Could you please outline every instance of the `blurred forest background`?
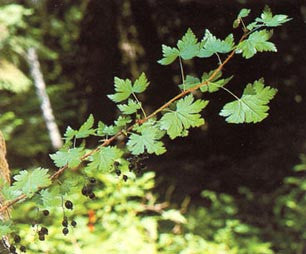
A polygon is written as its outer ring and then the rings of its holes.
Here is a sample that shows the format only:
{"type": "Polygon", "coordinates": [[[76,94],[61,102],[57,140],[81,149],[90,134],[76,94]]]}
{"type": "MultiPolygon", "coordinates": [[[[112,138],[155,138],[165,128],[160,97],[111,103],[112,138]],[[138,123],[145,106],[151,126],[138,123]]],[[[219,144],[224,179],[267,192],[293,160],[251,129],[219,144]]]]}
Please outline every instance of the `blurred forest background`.
{"type": "MultiPolygon", "coordinates": [[[[278,49],[278,53],[262,53],[247,61],[238,56],[224,69],[225,76],[235,75],[228,88],[239,94],[244,85],[264,76],[266,83],[280,90],[271,105],[270,116],[260,124],[229,125],[217,113],[230,98],[225,92],[209,95],[210,103],[205,112],[206,123],[203,128],[192,130],[188,138],[181,138],[167,144],[168,152],[162,156],[148,159],[148,172],[134,182],[127,183],[125,193],[118,192],[111,176],[99,176],[105,186],[100,194],[102,198],[86,205],[75,215],[79,224],[73,236],[61,237],[56,228],[60,226],[60,222],[48,222],[52,228],[50,239],[44,243],[37,241],[27,244],[34,253],[96,253],[98,248],[100,253],[260,253],[306,254],[306,181],[305,177],[306,161],[306,119],[305,115],[306,103],[306,53],[306,3],[302,0],[265,1],[245,0],[168,0],[28,0],[10,1],[0,0],[0,128],[6,137],[8,149],[8,159],[13,172],[39,166],[53,168],[48,154],[54,152],[44,122],[26,58],[27,48],[36,48],[57,124],[62,135],[68,125],[77,129],[91,112],[96,119],[109,124],[119,116],[116,107],[105,95],[112,93],[114,76],[134,79],[142,72],[146,73],[151,83],[149,90],[142,99],[147,110],[151,111],[176,94],[180,76],[179,65],[161,66],[156,61],[161,58],[161,44],[172,45],[190,28],[200,37],[207,28],[220,39],[232,32],[232,23],[241,8],[250,8],[254,18],[260,14],[265,4],[269,4],[273,12],[289,15],[293,20],[276,30],[272,39],[278,49]],[[159,219],[160,211],[144,211],[135,217],[132,207],[140,204],[142,196],[159,204],[167,203],[170,210],[159,219]],[[88,226],[88,208],[96,212],[94,233],[88,226]]],[[[204,62],[191,61],[185,67],[185,72],[200,75],[216,66],[216,59],[210,59],[204,62]]],[[[29,206],[20,206],[14,213],[20,223],[25,223],[36,216],[29,206]]],[[[25,240],[31,241],[27,232],[32,229],[25,226],[21,229],[25,240]]],[[[241,31],[234,31],[237,39],[241,31]]],[[[92,140],[92,148],[98,140],[92,140]]]]}

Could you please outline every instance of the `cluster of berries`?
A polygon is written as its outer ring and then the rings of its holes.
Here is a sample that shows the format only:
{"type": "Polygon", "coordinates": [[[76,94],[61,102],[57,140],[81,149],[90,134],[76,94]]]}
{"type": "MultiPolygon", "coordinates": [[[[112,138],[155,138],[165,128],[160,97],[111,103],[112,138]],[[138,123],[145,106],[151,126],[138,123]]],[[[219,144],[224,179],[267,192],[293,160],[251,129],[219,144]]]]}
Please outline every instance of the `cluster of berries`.
{"type": "Polygon", "coordinates": [[[93,187],[96,183],[96,179],[94,178],[89,178],[89,183],[83,187],[81,191],[82,195],[83,195],[90,198],[90,199],[94,199],[96,197],[93,191],[93,187]]]}
{"type": "MultiPolygon", "coordinates": [[[[119,168],[120,163],[116,161],[114,163],[115,174],[119,177],[121,174],[122,173],[120,169],[119,168]]],[[[126,181],[128,180],[128,176],[124,174],[123,173],[122,178],[125,182],[126,181]]]]}
{"type": "MultiPolygon", "coordinates": [[[[68,225],[69,225],[67,216],[64,216],[62,223],[63,228],[62,231],[63,234],[66,235],[69,233],[68,225]]],[[[70,223],[70,224],[72,227],[76,227],[77,223],[75,220],[72,220],[70,223]]]]}
{"type": "Polygon", "coordinates": [[[138,156],[132,156],[127,158],[127,161],[129,161],[129,166],[128,166],[130,171],[134,171],[136,174],[140,174],[141,172],[147,168],[145,164],[144,165],[144,160],[148,159],[149,157],[147,153],[145,153],[138,156]]]}
{"type": "MultiPolygon", "coordinates": [[[[66,216],[64,216],[62,223],[63,228],[62,231],[63,234],[66,235],[69,233],[68,224],[69,224],[68,221],[68,217],[66,216]]],[[[73,210],[73,204],[70,200],[66,200],[68,201],[65,201],[65,208],[69,210],[73,210]]],[[[70,224],[71,226],[76,227],[77,224],[76,221],[72,220],[70,224]]]]}
{"type": "MultiPolygon", "coordinates": [[[[15,254],[17,254],[17,249],[15,245],[17,245],[20,244],[21,240],[21,237],[20,236],[16,234],[14,237],[14,240],[15,246],[14,244],[11,244],[9,248],[10,253],[15,254]]],[[[19,249],[22,252],[26,252],[26,247],[22,245],[21,244],[19,249]]]]}

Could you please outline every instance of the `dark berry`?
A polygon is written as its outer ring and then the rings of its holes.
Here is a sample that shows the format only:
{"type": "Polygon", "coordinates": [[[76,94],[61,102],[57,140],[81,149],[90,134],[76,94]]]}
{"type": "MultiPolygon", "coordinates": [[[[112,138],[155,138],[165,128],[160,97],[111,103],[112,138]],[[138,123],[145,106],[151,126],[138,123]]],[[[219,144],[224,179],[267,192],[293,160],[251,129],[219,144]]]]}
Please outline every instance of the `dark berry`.
{"type": "Polygon", "coordinates": [[[9,249],[11,253],[12,251],[13,253],[16,251],[16,247],[13,245],[11,245],[9,249]]]}
{"type": "Polygon", "coordinates": [[[96,179],[94,178],[90,178],[89,181],[91,184],[95,184],[96,183],[96,179]]]}
{"type": "Polygon", "coordinates": [[[41,234],[43,235],[39,235],[39,239],[40,241],[44,241],[45,239],[45,235],[41,234]]]}
{"type": "Polygon", "coordinates": [[[15,243],[19,243],[21,241],[21,237],[19,235],[15,235],[14,237],[14,241],[15,243]]]}
{"type": "Polygon", "coordinates": [[[115,161],[114,164],[115,167],[117,167],[121,164],[117,161],[115,161]]]}
{"type": "Polygon", "coordinates": [[[135,167],[135,165],[130,163],[128,167],[131,172],[135,167]]]}
{"type": "Polygon", "coordinates": [[[66,226],[65,229],[64,227],[62,231],[64,235],[67,235],[69,232],[68,228],[66,226]]]}
{"type": "Polygon", "coordinates": [[[21,247],[20,245],[20,251],[22,252],[26,252],[26,247],[22,245],[21,247]]]}
{"type": "Polygon", "coordinates": [[[126,182],[128,180],[128,176],[124,175],[123,176],[123,180],[126,182]]]}
{"type": "Polygon", "coordinates": [[[82,195],[87,196],[88,196],[88,194],[89,190],[87,186],[85,186],[83,187],[81,193],[82,191],[82,195]]]}
{"type": "Polygon", "coordinates": [[[62,222],[62,226],[67,227],[68,227],[68,220],[66,219],[65,218],[62,222]]]}
{"type": "Polygon", "coordinates": [[[49,215],[49,211],[47,210],[43,210],[43,212],[44,216],[48,216],[49,215]]]}
{"type": "Polygon", "coordinates": [[[77,224],[77,222],[73,220],[71,222],[71,226],[75,227],[77,224]]]}
{"type": "Polygon", "coordinates": [[[118,169],[116,169],[115,172],[117,176],[120,176],[121,175],[121,171],[118,169]]]}
{"type": "Polygon", "coordinates": [[[40,230],[41,234],[48,235],[48,229],[46,227],[42,227],[40,230]]]}
{"type": "Polygon", "coordinates": [[[68,209],[72,210],[73,208],[73,203],[69,200],[68,199],[65,203],[65,207],[68,209]]]}
{"type": "Polygon", "coordinates": [[[94,193],[90,193],[89,196],[90,199],[94,199],[96,197],[94,193]]]}

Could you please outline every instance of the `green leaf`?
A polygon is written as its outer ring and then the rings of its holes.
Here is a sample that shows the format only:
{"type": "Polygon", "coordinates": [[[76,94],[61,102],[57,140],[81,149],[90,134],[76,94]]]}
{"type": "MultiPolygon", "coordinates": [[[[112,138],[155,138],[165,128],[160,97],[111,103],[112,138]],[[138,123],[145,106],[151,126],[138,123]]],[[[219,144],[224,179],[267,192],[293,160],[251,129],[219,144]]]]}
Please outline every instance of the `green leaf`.
{"type": "Polygon", "coordinates": [[[94,118],[92,114],[91,113],[87,120],[83,123],[78,131],[77,130],[76,138],[85,138],[95,133],[95,131],[96,130],[92,129],[94,122],[94,118]]]}
{"type": "Polygon", "coordinates": [[[232,102],[226,104],[221,111],[219,115],[226,117],[226,121],[230,123],[256,123],[261,121],[267,117],[268,115],[267,111],[269,110],[268,104],[271,99],[276,95],[277,89],[272,88],[268,86],[264,86],[264,80],[260,79],[252,84],[248,84],[244,90],[242,97],[232,102]]]}
{"type": "Polygon", "coordinates": [[[100,121],[98,122],[97,135],[100,136],[105,136],[105,133],[103,131],[106,126],[102,121],[100,121]]]}
{"type": "Polygon", "coordinates": [[[73,129],[69,126],[68,126],[65,133],[64,132],[64,136],[66,140],[66,142],[72,139],[73,139],[73,138],[78,132],[78,131],[73,129]]]}
{"type": "Polygon", "coordinates": [[[177,102],[175,111],[165,113],[160,120],[160,128],[166,131],[170,138],[173,139],[179,136],[184,136],[184,131],[191,127],[198,127],[204,124],[204,120],[199,113],[202,109],[206,107],[209,101],[200,100],[196,100],[194,103],[194,98],[191,94],[181,99],[177,102]]]}
{"type": "Polygon", "coordinates": [[[60,168],[68,164],[68,167],[72,168],[76,167],[81,163],[81,159],[79,159],[83,156],[84,152],[83,148],[73,148],[66,151],[58,151],[54,154],[50,154],[51,159],[53,160],[55,165],[60,168]]]}
{"type": "MultiPolygon", "coordinates": [[[[203,92],[207,92],[212,93],[217,91],[222,87],[226,85],[233,77],[233,76],[226,78],[222,79],[218,79],[222,76],[222,72],[221,71],[217,73],[217,74],[208,84],[201,87],[200,90],[203,92]]],[[[202,82],[203,82],[207,81],[214,72],[214,70],[213,70],[208,73],[203,73],[202,78],[202,82]]]]}
{"type": "Polygon", "coordinates": [[[132,84],[130,80],[128,79],[124,80],[117,77],[114,78],[115,87],[115,91],[116,93],[112,95],[108,95],[109,98],[113,101],[117,103],[125,100],[132,94],[133,90],[132,84]]]}
{"type": "Polygon", "coordinates": [[[272,32],[266,30],[262,30],[260,31],[256,31],[249,36],[249,38],[239,43],[237,47],[237,53],[242,50],[242,56],[246,58],[247,59],[253,57],[257,52],[269,51],[276,52],[277,50],[274,44],[273,43],[268,41],[271,37],[272,36],[272,32]]]}
{"type": "Polygon", "coordinates": [[[1,195],[6,201],[15,199],[16,198],[20,195],[22,194],[22,192],[17,190],[13,190],[15,189],[13,187],[6,183],[2,184],[1,185],[1,195]]]}
{"type": "Polygon", "coordinates": [[[244,8],[242,9],[241,9],[237,17],[234,21],[233,24],[233,28],[237,28],[238,27],[240,23],[242,18],[244,18],[248,16],[251,10],[250,9],[246,9],[244,8]]]}
{"type": "Polygon", "coordinates": [[[184,84],[180,84],[179,87],[179,88],[183,90],[184,88],[185,90],[193,87],[197,85],[201,82],[199,78],[189,75],[187,75],[185,81],[184,79],[184,84]]]}
{"type": "Polygon", "coordinates": [[[281,14],[273,16],[273,15],[270,8],[266,5],[260,18],[257,18],[256,21],[264,23],[264,25],[270,27],[274,27],[281,26],[282,24],[287,22],[291,20],[287,15],[283,15],[281,14]]]}
{"type": "Polygon", "coordinates": [[[127,115],[136,113],[139,108],[140,110],[140,104],[137,102],[131,99],[129,99],[127,104],[124,104],[118,105],[119,110],[124,114],[128,114],[127,115]]]}
{"type": "Polygon", "coordinates": [[[166,152],[166,150],[163,144],[159,139],[161,138],[160,132],[161,131],[154,126],[150,126],[149,124],[144,125],[146,126],[141,126],[140,128],[136,128],[140,133],[141,134],[133,133],[131,134],[127,143],[128,150],[131,151],[132,154],[137,155],[144,153],[146,149],[148,151],[147,152],[151,154],[156,153],[154,154],[159,155],[165,152],[166,152]]]}
{"type": "Polygon", "coordinates": [[[175,48],[172,48],[163,44],[162,46],[163,58],[158,61],[161,65],[168,65],[175,61],[176,59],[179,55],[179,50],[175,48]]]}
{"type": "Polygon", "coordinates": [[[86,172],[91,174],[95,174],[95,172],[104,173],[110,171],[112,168],[115,160],[119,159],[122,156],[123,152],[119,149],[113,146],[109,146],[107,147],[103,147],[96,153],[92,156],[92,160],[88,165],[86,168],[86,172]]]}
{"type": "Polygon", "coordinates": [[[204,38],[202,39],[201,44],[201,48],[199,52],[198,57],[202,58],[206,58],[211,56],[216,53],[226,53],[230,52],[233,48],[234,44],[234,39],[232,34],[228,35],[224,40],[217,39],[214,35],[212,35],[208,29],[206,29],[204,38]]]}
{"type": "Polygon", "coordinates": [[[117,127],[126,127],[126,125],[132,121],[130,117],[128,116],[122,117],[124,116],[119,116],[117,120],[114,122],[117,127]]]}
{"type": "Polygon", "coordinates": [[[145,73],[142,73],[138,79],[134,82],[133,87],[133,92],[136,93],[141,93],[145,91],[149,84],[149,83],[146,77],[145,73]]]}
{"type": "Polygon", "coordinates": [[[40,192],[40,196],[42,203],[42,208],[48,209],[57,207],[61,207],[62,203],[62,199],[59,190],[58,186],[57,188],[47,189],[41,190],[40,192]]]}
{"type": "Polygon", "coordinates": [[[190,28],[189,27],[187,31],[185,34],[182,38],[182,39],[178,41],[177,46],[179,50],[179,55],[183,58],[181,59],[187,60],[191,59],[197,55],[199,51],[199,45],[198,41],[196,37],[190,28]]]}
{"type": "Polygon", "coordinates": [[[33,196],[38,189],[41,188],[49,186],[51,183],[48,172],[48,169],[40,168],[36,168],[35,170],[29,171],[24,170],[19,173],[18,175],[14,176],[15,181],[13,184],[13,190],[17,190],[21,191],[29,197],[33,196]]]}
{"type": "Polygon", "coordinates": [[[168,46],[162,44],[163,58],[157,62],[163,65],[168,65],[175,61],[177,57],[181,57],[182,59],[187,60],[191,59],[197,55],[199,51],[199,45],[198,41],[196,37],[190,28],[189,28],[181,40],[179,40],[177,44],[177,48],[172,48],[168,46]]]}
{"type": "Polygon", "coordinates": [[[13,226],[11,221],[1,221],[0,219],[0,235],[3,236],[4,236],[14,231],[13,226]]]}
{"type": "Polygon", "coordinates": [[[244,8],[242,9],[241,9],[237,17],[238,18],[244,18],[248,16],[249,15],[251,10],[249,9],[244,8]]]}

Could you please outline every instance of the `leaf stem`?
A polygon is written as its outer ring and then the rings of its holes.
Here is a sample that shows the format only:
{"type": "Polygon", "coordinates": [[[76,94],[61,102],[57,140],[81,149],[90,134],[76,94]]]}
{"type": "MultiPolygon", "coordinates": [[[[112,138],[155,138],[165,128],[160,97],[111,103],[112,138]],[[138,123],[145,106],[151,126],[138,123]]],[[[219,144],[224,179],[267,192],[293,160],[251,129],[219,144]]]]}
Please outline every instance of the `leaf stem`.
{"type": "Polygon", "coordinates": [[[179,55],[179,60],[181,75],[182,79],[183,89],[185,92],[185,79],[184,76],[185,78],[184,71],[182,61],[180,56],[179,55]]]}
{"type": "Polygon", "coordinates": [[[146,116],[146,114],[142,106],[142,104],[139,100],[134,92],[132,94],[135,99],[140,107],[141,110],[144,116],[145,118],[146,116]]]}
{"type": "Polygon", "coordinates": [[[230,94],[236,99],[239,101],[240,101],[240,98],[237,96],[232,92],[228,89],[222,86],[219,87],[224,90],[230,94]]]}

